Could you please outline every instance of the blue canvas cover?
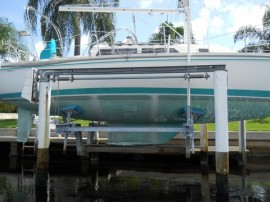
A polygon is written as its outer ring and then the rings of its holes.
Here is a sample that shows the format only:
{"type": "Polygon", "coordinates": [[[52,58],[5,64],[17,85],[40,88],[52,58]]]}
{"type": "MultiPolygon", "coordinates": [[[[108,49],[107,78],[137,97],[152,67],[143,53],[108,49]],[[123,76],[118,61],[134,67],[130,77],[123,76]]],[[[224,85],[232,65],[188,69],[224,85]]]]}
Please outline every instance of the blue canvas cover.
{"type": "Polygon", "coordinates": [[[48,41],[48,43],[44,50],[41,52],[40,57],[41,60],[48,59],[52,58],[53,55],[56,55],[56,43],[54,39],[51,39],[49,43],[48,41]]]}

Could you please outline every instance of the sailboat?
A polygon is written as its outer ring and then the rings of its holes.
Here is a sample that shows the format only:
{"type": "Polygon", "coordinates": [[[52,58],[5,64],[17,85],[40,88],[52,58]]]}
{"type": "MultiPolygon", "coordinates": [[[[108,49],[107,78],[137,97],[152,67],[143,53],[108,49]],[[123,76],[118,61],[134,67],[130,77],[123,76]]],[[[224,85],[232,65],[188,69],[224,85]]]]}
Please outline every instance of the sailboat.
{"type": "MultiPolygon", "coordinates": [[[[19,117],[19,130],[23,135],[31,126],[31,114],[38,114],[38,97],[39,93],[38,86],[42,75],[36,72],[41,72],[45,75],[49,72],[53,72],[50,76],[52,95],[50,113],[54,115],[66,115],[64,109],[77,109],[72,118],[106,122],[111,127],[135,127],[145,126],[170,127],[184,125],[187,121],[187,117],[191,114],[193,123],[207,123],[214,122],[215,118],[213,80],[213,72],[211,68],[224,68],[228,73],[228,120],[232,121],[262,118],[270,115],[270,58],[268,54],[250,53],[226,53],[220,52],[196,45],[190,45],[190,37],[187,38],[187,44],[151,44],[139,43],[131,36],[120,43],[113,45],[98,43],[91,49],[89,56],[71,57],[53,57],[44,60],[3,64],[0,69],[0,99],[18,105],[19,117]]],[[[158,144],[165,143],[178,133],[174,132],[161,133],[157,132],[111,132],[107,143],[124,144],[158,144]]],[[[74,11],[82,8],[74,6],[64,6],[62,10],[74,11]]],[[[186,9],[188,5],[181,5],[175,10],[186,9]]],[[[99,8],[85,7],[85,11],[89,9],[103,9],[99,8]]],[[[105,13],[111,8],[104,8],[105,13]]],[[[187,21],[187,25],[191,24],[187,21]]]]}

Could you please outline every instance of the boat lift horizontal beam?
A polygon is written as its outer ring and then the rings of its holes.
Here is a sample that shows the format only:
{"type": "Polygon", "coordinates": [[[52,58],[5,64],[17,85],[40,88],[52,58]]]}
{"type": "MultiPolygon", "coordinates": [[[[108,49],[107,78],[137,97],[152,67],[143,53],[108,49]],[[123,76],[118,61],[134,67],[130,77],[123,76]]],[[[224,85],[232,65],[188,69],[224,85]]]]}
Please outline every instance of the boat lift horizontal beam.
{"type": "MultiPolygon", "coordinates": [[[[70,69],[39,69],[37,72],[39,82],[49,82],[51,79],[61,75],[82,75],[80,76],[87,75],[93,76],[100,75],[110,75],[112,78],[112,75],[118,75],[119,79],[121,77],[119,75],[137,75],[138,78],[140,74],[146,77],[154,74],[158,79],[157,75],[162,76],[167,76],[164,74],[172,74],[183,73],[187,74],[194,73],[200,73],[205,72],[203,73],[214,72],[220,70],[226,70],[225,65],[192,65],[190,66],[179,66],[147,67],[132,67],[110,68],[82,68],[74,69],[76,68],[70,69]]],[[[92,79],[95,80],[95,76],[92,79]]],[[[190,79],[192,76],[190,74],[190,79]]],[[[86,78],[90,80],[91,78],[86,78]]]]}
{"type": "Polygon", "coordinates": [[[56,132],[59,133],[63,133],[80,131],[89,132],[87,131],[96,132],[163,132],[161,133],[171,132],[186,133],[188,132],[188,128],[174,127],[158,127],[154,126],[150,127],[127,127],[107,126],[103,126],[77,127],[73,127],[69,125],[71,124],[58,124],[56,127],[56,132]]]}
{"type": "Polygon", "coordinates": [[[150,9],[132,8],[128,8],[110,7],[94,7],[87,5],[65,5],[63,6],[59,6],[59,11],[74,12],[96,12],[113,13],[117,13],[121,12],[128,13],[139,13],[158,14],[178,14],[184,11],[183,10],[183,9],[178,8],[176,9],[150,9]]]}
{"type": "Polygon", "coordinates": [[[52,78],[49,80],[56,81],[66,81],[85,80],[111,80],[118,79],[116,80],[125,79],[159,79],[178,78],[193,79],[204,78],[208,79],[210,77],[207,73],[205,74],[187,75],[180,74],[176,74],[164,75],[165,74],[159,75],[130,75],[112,76],[103,76],[77,77],[75,79],[74,75],[68,76],[59,76],[56,78],[52,78]]]}

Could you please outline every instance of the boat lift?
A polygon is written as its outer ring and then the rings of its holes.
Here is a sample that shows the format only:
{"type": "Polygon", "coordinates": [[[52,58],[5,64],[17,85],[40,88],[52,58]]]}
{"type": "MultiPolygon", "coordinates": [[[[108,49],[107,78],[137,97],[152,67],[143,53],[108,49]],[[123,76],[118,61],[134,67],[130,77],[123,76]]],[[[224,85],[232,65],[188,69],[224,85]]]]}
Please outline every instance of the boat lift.
{"type": "Polygon", "coordinates": [[[186,114],[187,120],[184,127],[156,127],[152,126],[146,127],[123,127],[101,126],[76,127],[72,124],[60,124],[56,125],[56,133],[70,133],[86,131],[91,132],[165,132],[173,132],[185,134],[186,140],[185,139],[186,157],[190,159],[190,153],[194,151],[194,134],[193,119],[191,107],[191,103],[190,80],[195,79],[209,79],[209,72],[226,71],[225,65],[198,65],[196,66],[186,66],[140,67],[107,68],[95,68],[47,69],[33,69],[32,100],[34,102],[39,102],[39,113],[40,119],[38,136],[39,148],[48,148],[49,143],[48,142],[49,133],[48,124],[47,117],[50,117],[50,97],[51,91],[50,82],[61,81],[68,81],[72,82],[78,80],[93,80],[116,79],[146,79],[169,78],[175,78],[184,79],[188,81],[187,90],[187,101],[186,114]],[[42,114],[42,113],[45,109],[47,111],[42,114]],[[36,92],[38,88],[40,92],[36,92]]]}

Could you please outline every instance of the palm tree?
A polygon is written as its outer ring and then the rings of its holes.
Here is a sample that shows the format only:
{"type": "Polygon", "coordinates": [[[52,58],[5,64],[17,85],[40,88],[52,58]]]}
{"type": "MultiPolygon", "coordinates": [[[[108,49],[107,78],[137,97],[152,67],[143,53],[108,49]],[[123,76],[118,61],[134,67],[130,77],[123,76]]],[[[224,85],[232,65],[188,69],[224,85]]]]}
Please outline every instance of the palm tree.
{"type": "MultiPolygon", "coordinates": [[[[63,45],[65,50],[69,51],[72,40],[74,39],[75,42],[74,55],[80,55],[81,35],[83,32],[84,34],[95,31],[97,33],[97,37],[103,36],[105,32],[111,31],[114,27],[114,15],[111,13],[97,13],[65,12],[59,12],[59,6],[67,5],[72,4],[85,4],[99,6],[117,6],[120,0],[28,0],[27,6],[33,8],[37,11],[41,13],[44,17],[40,18],[41,33],[43,40],[48,41],[52,38],[57,38],[57,32],[53,25],[56,25],[60,32],[63,39],[63,45]],[[47,22],[50,21],[51,23],[47,22]]],[[[31,28],[33,32],[36,32],[38,15],[33,9],[25,13],[25,20],[31,24],[31,28]]],[[[58,48],[60,45],[60,41],[56,40],[58,48]]],[[[62,55],[61,54],[58,50],[58,54],[62,55]]]]}
{"type": "MultiPolygon", "coordinates": [[[[170,34],[171,41],[180,43],[180,41],[183,41],[184,29],[184,27],[182,26],[174,27],[173,23],[166,21],[165,22],[160,24],[160,25],[158,33],[156,33],[152,34],[149,40],[151,42],[162,42],[165,40],[166,44],[168,41],[169,36],[170,34]]],[[[195,40],[192,34],[192,43],[195,43],[195,40]]]]}
{"type": "Polygon", "coordinates": [[[26,48],[22,41],[18,31],[15,28],[12,23],[9,22],[7,18],[0,18],[0,59],[3,60],[14,59],[18,57],[23,60],[26,56],[26,48]]]}
{"type": "Polygon", "coordinates": [[[265,5],[266,9],[262,20],[263,25],[262,29],[254,27],[255,26],[246,26],[242,27],[238,30],[234,36],[234,42],[236,42],[240,40],[249,41],[245,46],[245,47],[240,50],[240,52],[259,52],[257,51],[269,52],[270,50],[270,5],[265,5]]]}

